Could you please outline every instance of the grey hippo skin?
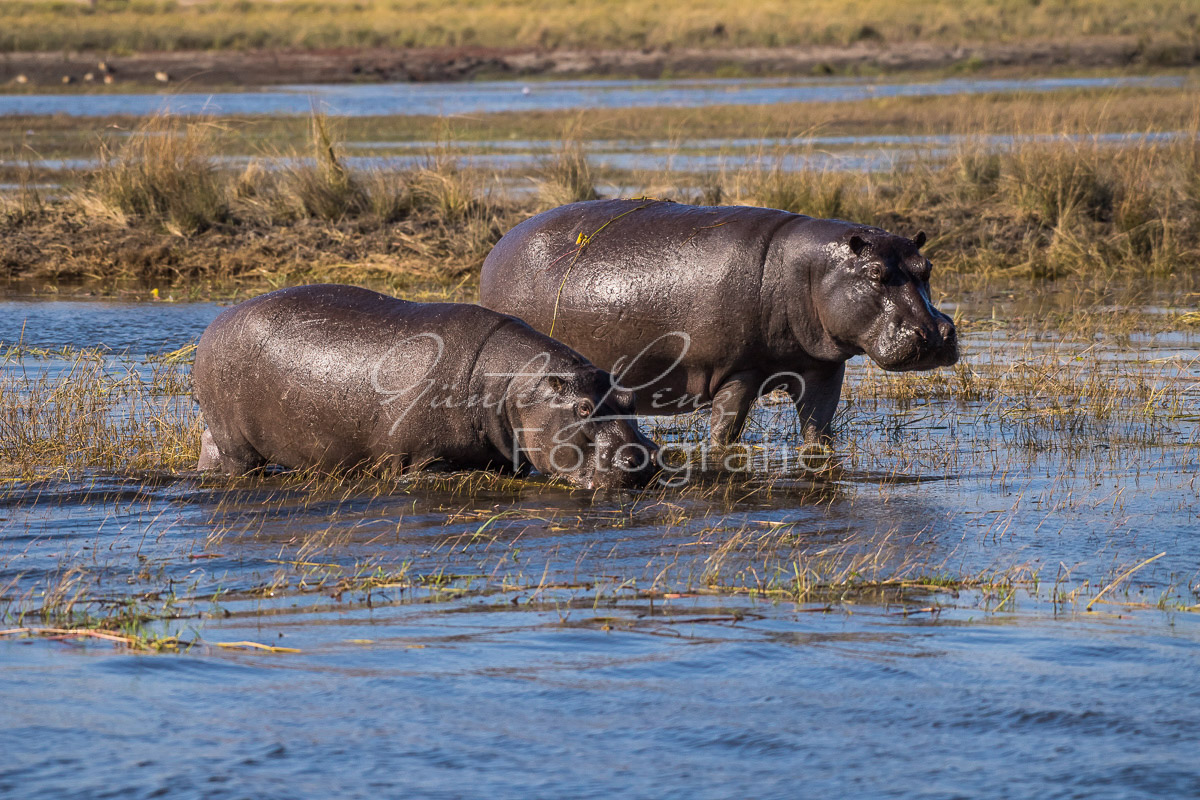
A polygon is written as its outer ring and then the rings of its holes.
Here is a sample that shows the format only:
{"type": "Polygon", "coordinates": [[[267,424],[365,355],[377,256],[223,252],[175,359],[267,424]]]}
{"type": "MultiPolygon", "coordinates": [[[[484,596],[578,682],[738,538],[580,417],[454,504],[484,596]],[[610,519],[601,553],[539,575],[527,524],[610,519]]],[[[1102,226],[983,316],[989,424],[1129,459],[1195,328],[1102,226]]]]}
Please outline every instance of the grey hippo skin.
{"type": "Polygon", "coordinates": [[[699,207],[654,200],[613,200],[576,203],[551,210],[520,223],[503,237],[485,261],[481,278],[481,304],[514,315],[569,345],[637,391],[639,414],[678,414],[712,404],[712,439],[717,445],[736,441],[756,398],[780,387],[794,400],[807,441],[827,441],[848,359],[864,353],[887,371],[921,370],[954,364],[958,357],[955,327],[929,300],[930,263],[919,251],[925,235],[910,240],[870,226],[753,207],[699,207]]]}
{"type": "Polygon", "coordinates": [[[610,376],[567,347],[539,333],[517,319],[474,305],[408,302],[352,286],[318,285],[277,290],[227,309],[206,329],[198,345],[193,372],[194,391],[207,424],[199,467],[241,474],[266,464],[329,470],[385,464],[403,469],[438,464],[458,468],[534,468],[587,488],[617,488],[645,484],[653,473],[656,446],[640,433],[633,419],[633,392],[613,388],[610,376]]]}

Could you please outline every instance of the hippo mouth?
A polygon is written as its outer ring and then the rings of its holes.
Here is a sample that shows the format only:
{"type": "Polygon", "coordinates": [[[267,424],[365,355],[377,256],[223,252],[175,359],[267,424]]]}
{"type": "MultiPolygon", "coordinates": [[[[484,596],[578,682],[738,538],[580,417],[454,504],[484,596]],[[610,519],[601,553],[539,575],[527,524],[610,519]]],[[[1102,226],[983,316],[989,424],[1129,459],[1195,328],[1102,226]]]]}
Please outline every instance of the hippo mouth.
{"type": "Polygon", "coordinates": [[[894,360],[874,359],[881,368],[893,372],[920,371],[952,366],[958,362],[959,352],[956,343],[952,342],[935,349],[929,350],[922,350],[902,358],[894,360]]]}
{"type": "Polygon", "coordinates": [[[946,319],[934,331],[923,328],[912,330],[905,336],[898,336],[894,333],[877,338],[874,347],[865,349],[869,356],[883,369],[895,372],[927,370],[954,365],[960,359],[955,326],[946,319]]]}
{"type": "Polygon", "coordinates": [[[658,448],[652,445],[639,444],[626,445],[623,455],[602,466],[595,460],[590,460],[589,469],[576,471],[561,476],[576,487],[591,490],[615,490],[638,489],[647,485],[658,472],[656,458],[658,448]]]}

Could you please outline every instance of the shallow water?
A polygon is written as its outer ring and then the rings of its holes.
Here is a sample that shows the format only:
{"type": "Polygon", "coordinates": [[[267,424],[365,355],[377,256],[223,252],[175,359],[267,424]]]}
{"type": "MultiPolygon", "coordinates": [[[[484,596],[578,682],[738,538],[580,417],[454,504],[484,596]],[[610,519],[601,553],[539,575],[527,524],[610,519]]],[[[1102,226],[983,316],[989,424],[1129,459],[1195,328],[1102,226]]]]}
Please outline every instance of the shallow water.
{"type": "Polygon", "coordinates": [[[63,114],[77,116],[147,115],[161,112],[216,115],[281,114],[308,115],[314,108],[335,116],[418,115],[450,115],[512,111],[546,111],[591,108],[668,107],[701,107],[717,105],[751,105],[862,100],[874,97],[941,96],[1003,92],[1045,92],[1085,88],[1177,88],[1187,83],[1181,76],[1001,79],[954,78],[922,83],[891,83],[852,79],[775,79],[556,81],[533,82],[499,81],[441,83],[286,86],[250,92],[191,93],[0,95],[0,114],[20,115],[63,114]]]}
{"type": "MultiPolygon", "coordinates": [[[[183,655],[133,655],[106,642],[0,639],[1,792],[27,797],[102,796],[262,797],[420,795],[697,797],[827,795],[958,797],[1184,797],[1199,794],[1200,669],[1200,582],[1200,417],[1200,366],[1194,333],[1076,341],[978,326],[964,329],[965,360],[983,376],[1032,369],[1179,390],[1184,413],[1139,416],[1133,395],[1108,416],[1069,413],[1054,396],[1005,396],[974,401],[871,399],[888,385],[866,364],[851,368],[842,434],[845,470],[829,480],[794,472],[743,479],[705,475],[690,490],[635,497],[574,491],[540,481],[478,480],[472,492],[450,477],[355,490],[297,484],[280,475],[234,483],[188,475],[83,473],[0,489],[0,584],[10,596],[75,577],[85,596],[120,603],[131,597],[171,617],[149,627],[196,643],[183,655]],[[799,565],[825,564],[857,564],[863,577],[1039,573],[1038,584],[794,600],[744,593],[799,565]],[[1167,554],[1138,570],[1089,612],[1085,603],[1123,571],[1161,552],[1167,554]],[[280,654],[224,649],[215,643],[244,641],[295,648],[280,654]]],[[[195,340],[219,304],[0,301],[0,341],[50,349],[105,345],[114,371],[195,340]]],[[[759,409],[748,438],[762,446],[787,435],[788,412],[770,404],[759,409]]],[[[21,360],[24,370],[59,370],[69,353],[21,360]]],[[[652,425],[660,440],[686,440],[692,433],[669,421],[652,425]]],[[[988,318],[986,299],[960,303],[965,319],[988,318]]]]}
{"type": "Polygon", "coordinates": [[[224,307],[217,303],[152,303],[133,301],[84,299],[46,300],[42,299],[0,298],[0,346],[23,344],[48,349],[100,347],[115,352],[131,352],[140,355],[173,351],[194,342],[224,307]]]}
{"type": "MultiPolygon", "coordinates": [[[[1134,147],[1165,143],[1196,135],[1190,131],[1135,132],[1076,135],[907,135],[823,136],[780,138],[698,139],[685,142],[613,140],[586,140],[580,144],[591,166],[599,172],[673,171],[694,174],[758,167],[769,161],[771,169],[786,171],[853,172],[890,171],[913,161],[928,163],[946,159],[966,148],[1000,152],[1027,144],[1094,144],[1109,147],[1134,147]]],[[[448,145],[425,141],[403,142],[349,142],[345,145],[353,151],[375,151],[370,154],[342,156],[340,162],[359,171],[403,171],[427,165],[435,153],[440,159],[449,156],[460,167],[515,174],[504,176],[499,188],[509,194],[537,190],[527,173],[555,157],[563,143],[552,140],[489,140],[448,145]]],[[[230,155],[212,159],[213,163],[226,168],[242,169],[252,162],[267,169],[279,169],[310,160],[291,157],[230,155]]],[[[49,170],[91,170],[102,164],[95,158],[61,158],[22,162],[0,160],[0,167],[31,167],[49,170]]],[[[36,187],[0,183],[0,191],[17,192],[36,187]]],[[[619,188],[600,181],[598,189],[610,195],[622,193],[619,188]]],[[[41,188],[55,189],[54,184],[43,184],[41,188]]]]}

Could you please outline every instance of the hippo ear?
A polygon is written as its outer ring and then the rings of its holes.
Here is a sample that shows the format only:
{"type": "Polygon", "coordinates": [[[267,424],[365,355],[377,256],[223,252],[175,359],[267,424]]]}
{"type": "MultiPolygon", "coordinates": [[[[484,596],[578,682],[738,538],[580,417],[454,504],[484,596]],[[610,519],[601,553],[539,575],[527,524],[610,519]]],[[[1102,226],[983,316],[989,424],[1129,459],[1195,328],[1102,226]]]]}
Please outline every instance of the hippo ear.
{"type": "Polygon", "coordinates": [[[850,248],[855,255],[860,255],[866,247],[867,243],[865,239],[857,235],[852,235],[848,241],[848,244],[850,248]]]}
{"type": "Polygon", "coordinates": [[[560,376],[551,374],[546,377],[547,383],[553,392],[560,394],[564,393],[568,387],[568,382],[560,376]]]}
{"type": "Polygon", "coordinates": [[[923,231],[919,231],[913,239],[913,241],[917,248],[919,249],[923,247],[927,240],[926,235],[923,231]]]}

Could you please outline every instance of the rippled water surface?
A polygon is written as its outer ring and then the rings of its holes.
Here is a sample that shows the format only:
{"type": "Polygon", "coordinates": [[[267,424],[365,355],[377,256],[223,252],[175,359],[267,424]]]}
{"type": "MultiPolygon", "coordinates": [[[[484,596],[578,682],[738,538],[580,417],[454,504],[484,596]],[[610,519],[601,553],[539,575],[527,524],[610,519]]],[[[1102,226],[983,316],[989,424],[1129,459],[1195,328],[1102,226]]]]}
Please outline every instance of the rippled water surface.
{"type": "MultiPolygon", "coordinates": [[[[980,324],[964,326],[964,360],[987,381],[1021,368],[1064,380],[1076,370],[1117,383],[1155,380],[1184,400],[1172,409],[1139,416],[1118,399],[1110,414],[1074,414],[1051,396],[896,400],[873,367],[850,369],[841,435],[847,463],[837,477],[702,475],[688,491],[597,496],[544,482],[430,477],[384,486],[313,485],[277,475],[234,482],[188,474],[86,470],[0,488],[0,588],[10,597],[53,584],[117,605],[132,599],[168,616],[147,629],[193,643],[184,653],[138,654],[99,640],[0,637],[0,795],[19,797],[571,796],[590,797],[1188,797],[1200,795],[1200,593],[1200,502],[1197,497],[1200,367],[1194,334],[1178,333],[1074,341],[1062,335],[1020,335],[980,324]],[[848,564],[866,578],[904,574],[924,585],[905,591],[796,598],[756,591],[800,564],[814,573],[848,564]],[[991,572],[1020,578],[945,592],[938,581],[991,572]],[[1091,608],[1098,589],[1151,558],[1091,608]],[[287,649],[277,652],[220,646],[245,642],[287,649]]],[[[0,369],[61,374],[76,356],[59,348],[105,345],[108,369],[126,371],[195,340],[220,304],[0,300],[0,342],[55,351],[4,362],[0,369]]],[[[760,407],[749,437],[765,447],[786,410],[760,407]]],[[[660,440],[687,439],[686,425],[653,423],[660,440]]],[[[956,310],[967,319],[988,318],[986,306],[965,302],[956,310]]]]}

